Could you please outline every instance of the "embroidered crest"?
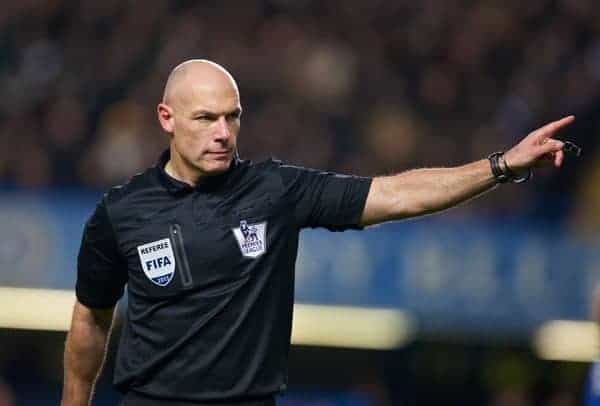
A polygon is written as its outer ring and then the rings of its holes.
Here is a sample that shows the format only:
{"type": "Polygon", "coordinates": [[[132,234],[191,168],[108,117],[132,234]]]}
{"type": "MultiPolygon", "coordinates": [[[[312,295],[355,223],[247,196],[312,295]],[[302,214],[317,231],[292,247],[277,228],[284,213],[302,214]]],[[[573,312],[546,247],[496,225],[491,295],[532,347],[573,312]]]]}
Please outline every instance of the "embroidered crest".
{"type": "Polygon", "coordinates": [[[172,248],[170,238],[160,240],[145,244],[137,247],[141,265],[146,276],[154,283],[160,286],[166,286],[172,280],[175,270],[175,259],[172,248]]]}
{"type": "Polygon", "coordinates": [[[266,252],[266,232],[267,222],[265,222],[254,224],[248,224],[246,220],[241,220],[239,228],[234,228],[233,231],[243,256],[255,258],[266,252]]]}

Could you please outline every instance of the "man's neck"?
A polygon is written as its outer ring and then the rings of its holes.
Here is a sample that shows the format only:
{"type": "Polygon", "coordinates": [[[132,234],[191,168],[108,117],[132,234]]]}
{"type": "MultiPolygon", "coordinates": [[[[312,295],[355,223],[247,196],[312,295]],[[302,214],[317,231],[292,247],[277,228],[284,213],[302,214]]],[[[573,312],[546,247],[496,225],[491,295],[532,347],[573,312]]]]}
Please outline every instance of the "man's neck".
{"type": "Polygon", "coordinates": [[[198,173],[190,168],[186,166],[183,160],[175,158],[171,155],[170,159],[165,165],[164,169],[167,174],[173,178],[181,182],[188,184],[193,187],[197,186],[201,179],[204,175],[198,173]]]}

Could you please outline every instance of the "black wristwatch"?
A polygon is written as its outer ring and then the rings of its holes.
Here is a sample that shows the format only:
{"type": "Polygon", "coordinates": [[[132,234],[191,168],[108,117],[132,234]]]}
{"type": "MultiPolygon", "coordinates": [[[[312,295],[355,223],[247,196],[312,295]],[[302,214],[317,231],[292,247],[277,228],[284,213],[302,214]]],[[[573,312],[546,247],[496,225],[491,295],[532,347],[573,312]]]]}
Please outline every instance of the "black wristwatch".
{"type": "Polygon", "coordinates": [[[498,183],[505,183],[509,182],[514,183],[521,183],[525,182],[531,178],[534,173],[530,167],[525,175],[519,175],[512,170],[508,165],[505,160],[503,151],[499,151],[491,154],[487,157],[489,161],[492,172],[495,179],[498,183]]]}

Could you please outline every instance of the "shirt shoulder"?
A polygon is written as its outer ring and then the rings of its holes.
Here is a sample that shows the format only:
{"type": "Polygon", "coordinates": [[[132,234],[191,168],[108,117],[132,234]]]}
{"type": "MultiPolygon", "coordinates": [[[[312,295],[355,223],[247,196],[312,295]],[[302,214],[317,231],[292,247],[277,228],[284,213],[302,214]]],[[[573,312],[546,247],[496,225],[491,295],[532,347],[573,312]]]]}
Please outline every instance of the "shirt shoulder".
{"type": "Polygon", "coordinates": [[[240,161],[240,176],[239,181],[246,184],[255,184],[258,188],[266,187],[272,191],[278,190],[282,192],[283,184],[281,173],[281,169],[283,162],[274,158],[268,158],[257,162],[249,160],[240,161]]]}
{"type": "Polygon", "coordinates": [[[160,209],[164,204],[169,202],[173,197],[161,182],[157,173],[158,169],[154,167],[131,177],[128,181],[121,185],[117,185],[112,187],[105,192],[102,201],[105,204],[108,216],[116,230],[120,227],[116,226],[125,220],[125,222],[143,220],[152,216],[150,214],[160,209]]]}
{"type": "Polygon", "coordinates": [[[159,186],[155,174],[156,168],[150,168],[133,176],[126,182],[120,185],[116,185],[109,188],[104,194],[103,199],[106,204],[113,205],[118,204],[132,195],[154,188],[159,186]]]}
{"type": "Polygon", "coordinates": [[[277,172],[284,163],[282,161],[272,157],[256,162],[249,160],[241,161],[241,167],[246,167],[250,171],[260,174],[272,172],[277,172]]]}
{"type": "Polygon", "coordinates": [[[255,176],[260,176],[269,178],[273,181],[276,180],[283,187],[293,177],[302,172],[316,172],[318,171],[300,166],[287,163],[279,159],[272,157],[270,157],[261,161],[254,163],[250,161],[248,163],[250,172],[255,176]]]}
{"type": "Polygon", "coordinates": [[[279,160],[271,158],[254,165],[263,178],[271,179],[268,184],[277,185],[281,202],[283,202],[293,216],[298,227],[324,227],[333,231],[340,231],[351,228],[360,229],[360,221],[372,180],[371,178],[334,173],[300,166],[287,164],[279,160]]]}

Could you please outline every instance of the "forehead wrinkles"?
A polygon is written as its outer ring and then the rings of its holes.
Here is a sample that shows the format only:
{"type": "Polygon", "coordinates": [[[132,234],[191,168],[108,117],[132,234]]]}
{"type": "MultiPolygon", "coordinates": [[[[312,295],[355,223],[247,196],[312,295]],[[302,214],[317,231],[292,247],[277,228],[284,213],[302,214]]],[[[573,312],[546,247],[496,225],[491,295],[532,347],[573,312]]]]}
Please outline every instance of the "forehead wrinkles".
{"type": "Polygon", "coordinates": [[[201,109],[217,113],[222,113],[227,112],[239,106],[239,98],[236,91],[230,86],[216,86],[211,83],[195,83],[187,88],[180,102],[180,107],[188,111],[201,109]]]}
{"type": "Polygon", "coordinates": [[[183,113],[201,109],[217,113],[229,111],[239,106],[239,97],[237,91],[231,86],[223,86],[209,82],[193,82],[181,86],[178,92],[174,94],[173,101],[173,107],[183,113]]]}
{"type": "Polygon", "coordinates": [[[164,98],[166,103],[178,108],[186,110],[199,106],[208,107],[219,110],[224,109],[230,109],[239,105],[239,94],[236,83],[231,75],[222,68],[210,63],[192,61],[192,63],[186,63],[174,70],[168,80],[166,85],[164,98]]]}

